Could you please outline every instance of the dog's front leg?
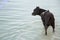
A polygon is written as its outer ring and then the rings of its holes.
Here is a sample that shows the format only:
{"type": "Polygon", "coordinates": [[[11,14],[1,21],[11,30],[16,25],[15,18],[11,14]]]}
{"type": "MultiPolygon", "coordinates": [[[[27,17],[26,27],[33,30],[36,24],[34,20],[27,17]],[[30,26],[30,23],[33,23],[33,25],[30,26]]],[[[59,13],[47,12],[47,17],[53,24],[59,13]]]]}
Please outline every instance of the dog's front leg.
{"type": "Polygon", "coordinates": [[[47,31],[48,27],[49,26],[45,25],[45,35],[47,35],[47,31]]]}

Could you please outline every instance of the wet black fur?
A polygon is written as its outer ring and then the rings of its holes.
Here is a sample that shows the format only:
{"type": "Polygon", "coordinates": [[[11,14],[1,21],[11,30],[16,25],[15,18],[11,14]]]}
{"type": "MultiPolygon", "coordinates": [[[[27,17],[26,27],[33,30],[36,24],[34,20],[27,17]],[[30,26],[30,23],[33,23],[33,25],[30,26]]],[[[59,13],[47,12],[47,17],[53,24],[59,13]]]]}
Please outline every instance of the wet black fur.
{"type": "Polygon", "coordinates": [[[43,9],[38,7],[36,7],[33,11],[32,15],[35,15],[33,16],[37,15],[41,16],[42,21],[45,29],[45,35],[47,35],[47,28],[50,26],[52,26],[53,30],[54,33],[55,29],[55,19],[53,14],[48,10],[43,9]],[[44,14],[41,13],[45,12],[44,13],[44,14]]]}

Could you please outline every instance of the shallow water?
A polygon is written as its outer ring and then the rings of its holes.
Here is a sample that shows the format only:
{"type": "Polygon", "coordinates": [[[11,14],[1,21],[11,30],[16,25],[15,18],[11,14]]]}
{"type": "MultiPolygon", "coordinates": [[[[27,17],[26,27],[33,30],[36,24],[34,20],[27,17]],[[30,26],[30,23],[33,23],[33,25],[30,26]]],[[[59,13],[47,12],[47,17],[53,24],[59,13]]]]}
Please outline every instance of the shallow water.
{"type": "Polygon", "coordinates": [[[60,40],[60,26],[59,28],[60,24],[60,18],[59,20],[60,14],[60,7],[59,3],[60,5],[60,0],[0,0],[0,40],[60,40]],[[32,13],[33,9],[37,6],[38,6],[47,10],[49,10],[53,13],[55,17],[55,21],[56,25],[55,24],[56,28],[55,31],[56,29],[55,33],[52,32],[52,28],[50,26],[48,30],[48,34],[49,35],[45,36],[44,31],[44,27],[42,23],[41,18],[38,16],[32,16],[32,13]]]}

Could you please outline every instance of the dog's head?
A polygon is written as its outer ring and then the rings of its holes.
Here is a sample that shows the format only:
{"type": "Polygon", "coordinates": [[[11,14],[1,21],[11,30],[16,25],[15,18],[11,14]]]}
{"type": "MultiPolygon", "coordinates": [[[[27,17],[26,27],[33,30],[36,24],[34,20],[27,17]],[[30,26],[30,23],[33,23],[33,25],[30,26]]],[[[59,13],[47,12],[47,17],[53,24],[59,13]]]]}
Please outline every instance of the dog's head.
{"type": "Polygon", "coordinates": [[[33,10],[32,16],[33,14],[34,16],[37,15],[41,15],[42,11],[43,12],[47,10],[37,7],[33,10]]]}
{"type": "Polygon", "coordinates": [[[36,16],[34,15],[39,15],[39,11],[40,9],[41,8],[37,7],[33,10],[33,11],[32,15],[36,16]]]}

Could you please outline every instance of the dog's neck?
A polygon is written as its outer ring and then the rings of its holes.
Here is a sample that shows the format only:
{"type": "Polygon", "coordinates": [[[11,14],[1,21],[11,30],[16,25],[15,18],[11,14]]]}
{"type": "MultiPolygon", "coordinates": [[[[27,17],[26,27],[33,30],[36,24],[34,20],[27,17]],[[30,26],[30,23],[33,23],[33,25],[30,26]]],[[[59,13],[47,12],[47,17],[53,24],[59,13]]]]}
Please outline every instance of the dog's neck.
{"type": "Polygon", "coordinates": [[[39,15],[41,16],[45,14],[45,13],[49,11],[50,10],[47,10],[43,12],[39,15]]]}
{"type": "Polygon", "coordinates": [[[44,12],[43,12],[39,15],[44,15],[46,13],[44,12]]]}
{"type": "Polygon", "coordinates": [[[39,14],[41,17],[42,13],[43,15],[46,10],[42,9],[40,9],[40,10],[39,14]]]}

